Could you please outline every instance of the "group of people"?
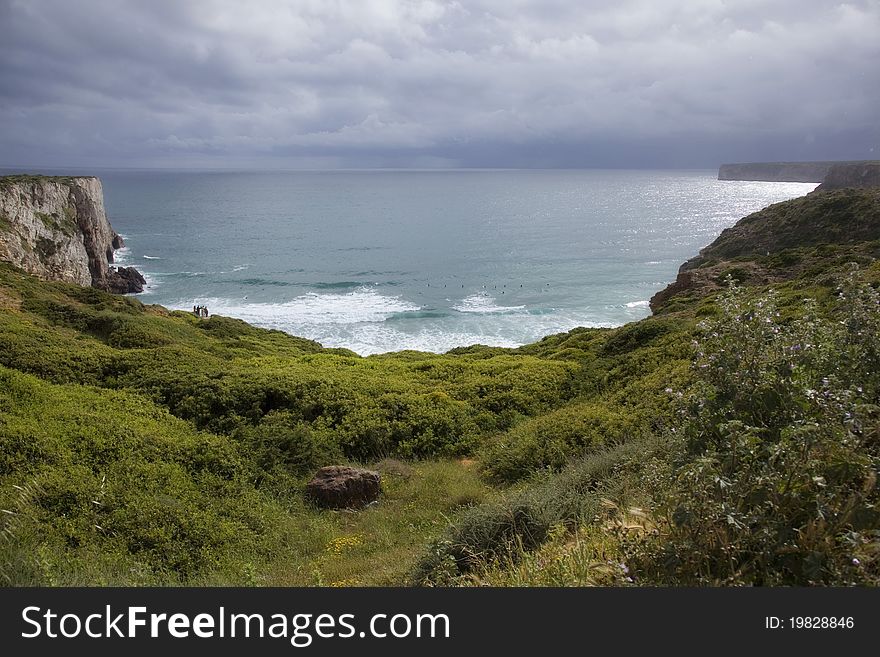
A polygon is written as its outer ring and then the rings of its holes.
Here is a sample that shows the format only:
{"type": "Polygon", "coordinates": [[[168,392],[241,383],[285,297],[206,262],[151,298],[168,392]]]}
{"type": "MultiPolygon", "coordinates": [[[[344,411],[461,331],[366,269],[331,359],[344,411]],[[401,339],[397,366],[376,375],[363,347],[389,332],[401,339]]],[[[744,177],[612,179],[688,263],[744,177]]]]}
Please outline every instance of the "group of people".
{"type": "Polygon", "coordinates": [[[193,312],[197,317],[206,318],[209,316],[208,309],[206,306],[193,306],[193,312]]]}

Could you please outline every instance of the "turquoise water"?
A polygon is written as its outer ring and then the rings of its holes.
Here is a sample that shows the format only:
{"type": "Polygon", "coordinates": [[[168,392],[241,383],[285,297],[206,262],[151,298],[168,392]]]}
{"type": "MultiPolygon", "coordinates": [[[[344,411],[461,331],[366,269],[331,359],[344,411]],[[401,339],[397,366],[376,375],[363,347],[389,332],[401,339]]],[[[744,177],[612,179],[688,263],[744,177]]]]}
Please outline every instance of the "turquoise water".
{"type": "Polygon", "coordinates": [[[411,348],[438,352],[473,343],[515,347],[576,326],[612,326],[648,315],[648,298],[675,278],[678,266],[741,217],[771,203],[806,194],[814,184],[716,181],[714,171],[414,171],[237,173],[124,171],[101,174],[109,218],[128,244],[117,260],[138,267],[149,281],[141,300],[183,310],[204,304],[212,311],[367,354],[411,348]]]}

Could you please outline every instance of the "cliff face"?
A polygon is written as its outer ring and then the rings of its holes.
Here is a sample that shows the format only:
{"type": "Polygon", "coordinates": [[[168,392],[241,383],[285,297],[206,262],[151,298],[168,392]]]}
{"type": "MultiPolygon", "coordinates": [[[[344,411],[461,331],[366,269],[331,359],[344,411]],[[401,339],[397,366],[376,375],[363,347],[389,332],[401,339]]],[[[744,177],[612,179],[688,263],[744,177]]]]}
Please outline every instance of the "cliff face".
{"type": "Polygon", "coordinates": [[[114,251],[124,245],[121,239],[114,231],[106,218],[101,181],[94,177],[9,176],[0,179],[0,258],[40,278],[63,281],[119,293],[143,291],[144,279],[132,268],[111,268],[114,251]]]}
{"type": "Polygon", "coordinates": [[[777,163],[750,163],[724,164],[719,167],[718,180],[758,181],[777,182],[821,182],[834,162],[781,162],[777,163]]]}
{"type": "Polygon", "coordinates": [[[829,258],[873,259],[880,256],[880,187],[850,188],[846,189],[815,191],[806,196],[775,204],[742,219],[734,226],[723,231],[719,237],[696,256],[681,265],[676,281],[652,297],[650,305],[655,313],[667,311],[678,302],[701,298],[723,287],[728,273],[739,281],[762,285],[787,280],[824,265],[829,258]],[[822,249],[831,244],[833,249],[822,249]]]}
{"type": "Polygon", "coordinates": [[[816,191],[826,191],[845,188],[857,188],[880,187],[880,162],[862,162],[864,163],[837,165],[831,167],[822,182],[816,191]]]}
{"type": "Polygon", "coordinates": [[[785,182],[812,182],[819,183],[823,181],[830,168],[837,163],[833,162],[779,162],[773,163],[760,162],[752,163],[722,164],[719,169],[718,180],[785,182]]]}
{"type": "Polygon", "coordinates": [[[822,251],[822,246],[837,246],[835,257],[872,260],[880,258],[880,161],[860,161],[853,162],[759,163],[721,166],[718,179],[741,180],[791,180],[798,172],[810,181],[823,181],[813,192],[804,197],[772,205],[740,220],[732,227],[724,230],[718,238],[681,266],[675,281],[652,297],[650,307],[654,313],[666,312],[675,306],[711,294],[724,285],[727,275],[757,285],[770,284],[792,278],[824,266],[823,260],[833,249],[822,251]]]}

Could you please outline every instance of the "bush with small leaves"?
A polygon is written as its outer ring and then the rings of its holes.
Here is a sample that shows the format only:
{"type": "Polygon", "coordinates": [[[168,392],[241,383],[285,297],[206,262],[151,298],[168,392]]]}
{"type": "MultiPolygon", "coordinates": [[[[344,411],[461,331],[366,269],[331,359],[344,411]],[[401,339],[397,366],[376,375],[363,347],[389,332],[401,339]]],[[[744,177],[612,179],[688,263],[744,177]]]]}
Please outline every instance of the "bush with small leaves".
{"type": "Polygon", "coordinates": [[[658,514],[665,519],[665,528],[656,539],[631,545],[631,557],[643,581],[671,584],[825,585],[880,584],[880,490],[877,485],[880,447],[880,293],[852,276],[839,292],[830,316],[823,314],[807,299],[801,317],[783,324],[772,293],[750,300],[746,291],[735,286],[719,300],[723,315],[703,326],[694,371],[700,383],[688,400],[685,429],[666,492],[659,495],[658,514]]]}

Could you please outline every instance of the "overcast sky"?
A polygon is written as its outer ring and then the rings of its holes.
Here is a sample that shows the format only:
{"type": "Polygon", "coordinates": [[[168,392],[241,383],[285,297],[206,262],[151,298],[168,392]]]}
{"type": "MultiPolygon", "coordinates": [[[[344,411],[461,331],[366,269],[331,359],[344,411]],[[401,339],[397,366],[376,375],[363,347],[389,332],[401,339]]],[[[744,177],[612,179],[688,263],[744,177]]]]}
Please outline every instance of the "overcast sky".
{"type": "Polygon", "coordinates": [[[725,161],[880,158],[880,0],[837,2],[816,0],[262,0],[0,0],[0,166],[126,166],[304,168],[369,167],[713,167],[725,161]]]}

